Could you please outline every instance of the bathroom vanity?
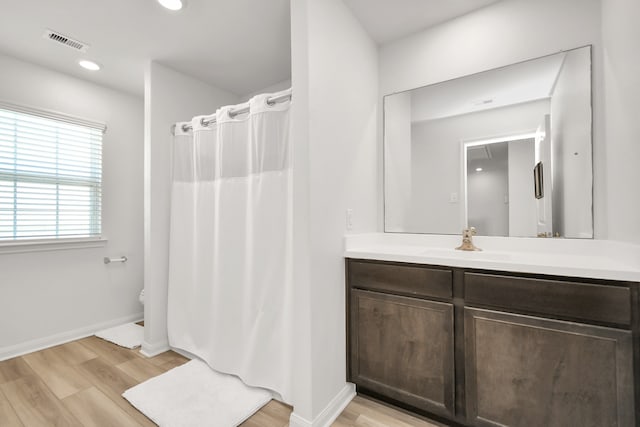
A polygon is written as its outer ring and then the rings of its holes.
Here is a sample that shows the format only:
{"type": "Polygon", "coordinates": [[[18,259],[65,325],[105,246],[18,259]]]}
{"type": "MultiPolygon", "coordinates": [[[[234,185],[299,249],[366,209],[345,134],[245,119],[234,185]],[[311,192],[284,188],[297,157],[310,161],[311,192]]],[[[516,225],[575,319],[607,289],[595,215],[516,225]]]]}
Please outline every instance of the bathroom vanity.
{"type": "Polygon", "coordinates": [[[591,46],[584,46],[446,81],[384,95],[384,234],[346,236],[347,376],[359,391],[424,414],[464,426],[587,427],[640,425],[640,250],[638,246],[593,239],[591,46]],[[471,225],[483,236],[474,239],[483,252],[454,250],[473,249],[471,225]],[[466,228],[461,247],[459,231],[466,228]]]}
{"type": "MultiPolygon", "coordinates": [[[[399,245],[400,236],[382,237],[347,242],[346,257],[347,301],[347,378],[357,386],[358,391],[414,411],[469,426],[633,426],[638,418],[638,372],[640,368],[640,327],[638,271],[631,265],[604,254],[614,255],[615,248],[595,250],[598,242],[577,243],[565,241],[551,242],[546,255],[532,251],[500,250],[462,254],[441,244],[439,249],[413,244],[399,245]],[[556,274],[562,264],[571,276],[556,274]],[[559,268],[541,258],[545,256],[555,260],[559,268]],[[570,250],[569,245],[583,246],[570,250]]],[[[533,239],[538,247],[544,244],[533,239]]],[[[484,244],[494,243],[486,238],[484,244]]]]}

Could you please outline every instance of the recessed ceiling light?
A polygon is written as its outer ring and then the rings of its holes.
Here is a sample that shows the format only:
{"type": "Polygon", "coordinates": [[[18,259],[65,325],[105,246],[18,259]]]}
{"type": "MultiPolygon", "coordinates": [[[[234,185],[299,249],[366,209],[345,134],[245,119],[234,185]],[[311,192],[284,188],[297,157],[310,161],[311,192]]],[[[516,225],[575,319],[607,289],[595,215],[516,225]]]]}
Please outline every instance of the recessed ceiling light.
{"type": "Polygon", "coordinates": [[[86,60],[81,60],[78,62],[80,66],[86,69],[91,71],[95,71],[100,70],[101,67],[96,63],[92,61],[86,60]]]}
{"type": "Polygon", "coordinates": [[[479,167],[475,169],[476,172],[480,172],[483,171],[483,168],[479,167]]]}
{"type": "Polygon", "coordinates": [[[184,4],[182,0],[158,0],[159,3],[164,7],[170,10],[175,11],[182,9],[184,4]]]}

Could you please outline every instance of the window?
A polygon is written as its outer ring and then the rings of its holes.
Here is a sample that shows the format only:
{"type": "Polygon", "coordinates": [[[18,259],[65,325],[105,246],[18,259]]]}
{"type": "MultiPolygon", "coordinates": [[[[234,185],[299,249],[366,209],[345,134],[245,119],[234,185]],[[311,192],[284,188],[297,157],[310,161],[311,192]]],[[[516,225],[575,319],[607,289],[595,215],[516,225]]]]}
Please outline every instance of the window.
{"type": "Polygon", "coordinates": [[[103,125],[95,124],[54,114],[0,104],[0,243],[33,239],[54,239],[99,237],[101,233],[102,136],[105,129],[103,125]]]}

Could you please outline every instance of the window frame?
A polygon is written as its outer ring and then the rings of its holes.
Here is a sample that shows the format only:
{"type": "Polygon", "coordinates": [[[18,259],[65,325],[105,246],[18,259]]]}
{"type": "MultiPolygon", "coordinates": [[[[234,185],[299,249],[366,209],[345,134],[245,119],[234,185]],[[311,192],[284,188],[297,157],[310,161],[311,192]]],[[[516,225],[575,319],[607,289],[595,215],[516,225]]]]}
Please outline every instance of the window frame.
{"type": "MultiPolygon", "coordinates": [[[[78,186],[89,189],[91,199],[90,206],[90,223],[88,227],[89,235],[85,236],[59,235],[58,224],[56,224],[56,234],[48,236],[26,237],[16,238],[14,229],[14,238],[6,238],[0,239],[0,254],[7,253],[14,253],[104,246],[108,240],[104,237],[103,216],[104,210],[102,205],[104,184],[103,166],[100,162],[100,177],[98,181],[85,177],[66,179],[57,179],[54,174],[49,174],[38,177],[28,173],[0,173],[0,177],[4,177],[16,182],[78,186]],[[96,220],[99,227],[96,231],[96,220]],[[95,191],[97,196],[92,195],[95,191]]],[[[100,139],[99,152],[98,157],[90,153],[90,161],[98,158],[102,161],[107,126],[103,123],[48,110],[10,103],[0,100],[0,109],[20,114],[24,114],[72,125],[85,127],[100,131],[102,135],[100,139]]],[[[59,211],[58,201],[54,210],[59,211]]]]}

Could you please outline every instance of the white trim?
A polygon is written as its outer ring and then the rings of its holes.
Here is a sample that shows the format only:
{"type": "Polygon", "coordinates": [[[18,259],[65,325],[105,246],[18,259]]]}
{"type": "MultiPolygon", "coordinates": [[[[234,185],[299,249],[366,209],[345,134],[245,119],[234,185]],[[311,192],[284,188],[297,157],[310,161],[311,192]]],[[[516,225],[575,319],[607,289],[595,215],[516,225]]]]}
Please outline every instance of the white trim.
{"type": "Polygon", "coordinates": [[[295,408],[290,417],[290,427],[330,427],[331,425],[339,416],[353,399],[356,395],[355,385],[351,383],[346,383],[344,387],[331,401],[313,421],[309,421],[295,413],[295,408]]]}
{"type": "Polygon", "coordinates": [[[506,142],[534,139],[545,132],[537,130],[534,132],[525,132],[485,138],[465,140],[460,140],[460,154],[461,164],[460,168],[461,172],[460,192],[459,203],[461,202],[461,211],[460,215],[462,223],[465,228],[471,226],[468,223],[468,199],[467,195],[468,191],[467,148],[506,142]]]}
{"type": "Polygon", "coordinates": [[[536,132],[531,132],[519,134],[511,134],[503,136],[498,137],[486,138],[467,140],[461,140],[465,147],[469,147],[483,145],[488,145],[498,143],[516,141],[529,139],[533,139],[537,138],[541,134],[545,133],[540,131],[534,131],[536,132]]]}
{"type": "Polygon", "coordinates": [[[32,115],[43,118],[91,128],[101,130],[103,134],[106,133],[107,127],[105,123],[100,122],[70,115],[51,110],[22,105],[17,104],[0,100],[0,109],[32,115]]]}
{"type": "Polygon", "coordinates": [[[460,182],[460,189],[459,193],[458,202],[460,205],[460,217],[461,223],[464,228],[468,228],[468,210],[467,195],[468,191],[467,178],[467,146],[465,141],[461,141],[460,148],[460,157],[461,161],[460,168],[461,173],[460,182]]]}
{"type": "Polygon", "coordinates": [[[98,323],[92,325],[42,338],[32,340],[10,346],[0,347],[0,361],[12,358],[76,340],[90,336],[101,330],[127,323],[136,322],[143,320],[143,313],[138,313],[107,321],[98,323]]]}
{"type": "Polygon", "coordinates": [[[104,247],[108,243],[108,239],[102,237],[98,238],[83,238],[73,239],[53,238],[46,240],[42,239],[38,240],[30,240],[8,241],[0,243],[0,255],[5,254],[51,251],[76,249],[80,249],[104,247]]]}
{"type": "Polygon", "coordinates": [[[143,341],[140,353],[141,354],[148,358],[156,356],[167,351],[171,349],[168,342],[166,341],[161,342],[153,344],[148,343],[147,341],[143,341]]]}
{"type": "Polygon", "coordinates": [[[312,427],[313,423],[298,415],[294,412],[293,412],[290,417],[289,423],[289,427],[312,427]]]}

